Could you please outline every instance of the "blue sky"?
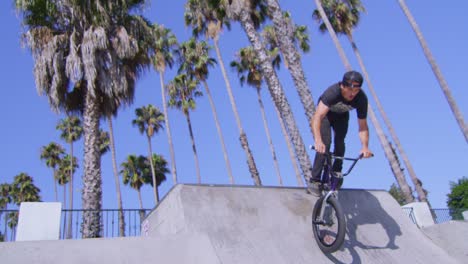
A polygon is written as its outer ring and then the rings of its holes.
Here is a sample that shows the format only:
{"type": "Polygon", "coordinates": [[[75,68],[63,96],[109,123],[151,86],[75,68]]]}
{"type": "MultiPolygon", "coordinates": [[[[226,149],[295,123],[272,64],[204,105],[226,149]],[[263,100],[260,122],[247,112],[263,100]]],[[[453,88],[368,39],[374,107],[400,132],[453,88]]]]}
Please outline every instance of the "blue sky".
{"type": "MultiPolygon", "coordinates": [[[[409,24],[396,1],[362,1],[367,10],[354,34],[372,82],[386,111],[417,174],[429,192],[429,199],[434,208],[445,208],[451,182],[468,175],[468,146],[450,110],[449,106],[409,24]]],[[[60,139],[56,124],[64,116],[51,111],[46,97],[40,97],[36,91],[33,75],[33,59],[28,49],[22,48],[20,40],[22,29],[11,1],[0,1],[0,24],[2,35],[0,46],[0,75],[2,94],[0,109],[0,183],[12,181],[15,175],[25,172],[33,176],[44,201],[54,201],[52,173],[39,158],[41,147],[53,141],[60,143],[68,150],[68,145],[60,139]]],[[[468,53],[468,18],[466,14],[468,3],[463,0],[454,0],[442,5],[437,1],[406,1],[420,27],[435,58],[440,67],[465,118],[468,116],[468,91],[466,82],[468,53]]],[[[340,80],[344,72],[344,67],[328,34],[321,34],[311,16],[315,6],[313,1],[281,1],[282,9],[290,11],[296,24],[307,25],[312,50],[301,58],[309,86],[315,101],[329,85],[340,80]]],[[[162,109],[159,76],[151,69],[138,81],[134,104],[120,111],[113,124],[119,165],[129,154],[147,155],[147,140],[131,124],[136,107],[152,104],[162,109]]],[[[264,185],[277,185],[277,179],[265,135],[254,89],[240,86],[236,73],[227,69],[243,125],[264,185]]],[[[197,108],[191,115],[200,162],[202,183],[229,183],[228,177],[211,110],[207,98],[202,96],[197,103],[197,108]]],[[[238,132],[219,66],[211,70],[208,82],[215,100],[235,179],[238,184],[254,184],[246,167],[245,155],[238,142],[238,132]]],[[[361,162],[344,183],[347,188],[388,189],[395,180],[371,124],[370,146],[376,157],[361,162]]],[[[180,183],[195,183],[196,176],[187,125],[181,112],[170,110],[169,114],[174,141],[178,178],[180,183]]],[[[183,0],[163,1],[153,1],[144,9],[144,16],[173,30],[180,41],[188,40],[192,31],[183,24],[183,0]]],[[[288,186],[296,186],[294,172],[268,90],[263,88],[263,98],[284,184],[288,186]]],[[[306,118],[289,73],[283,69],[279,73],[280,80],[285,91],[305,143],[312,144],[313,138],[309,131],[306,118]]],[[[233,23],[232,30],[222,32],[220,43],[226,66],[233,60],[237,50],[250,44],[237,23],[233,23]]],[[[117,208],[110,153],[102,158],[103,194],[103,208],[117,208]]],[[[347,139],[347,154],[355,157],[360,149],[355,116],[352,112],[347,139]]],[[[75,177],[75,206],[80,207],[83,152],[83,139],[75,144],[75,154],[81,163],[75,177]]],[[[166,135],[163,131],[152,139],[154,151],[170,160],[166,135]]],[[[122,185],[124,208],[138,208],[136,191],[122,185]]],[[[360,69],[346,38],[339,37],[354,68],[360,69]]],[[[151,189],[143,187],[144,208],[152,208],[154,204],[151,189]]],[[[165,195],[173,184],[170,174],[160,188],[160,194],[165,195]]],[[[174,70],[166,74],[166,84],[174,77],[174,70]]],[[[101,128],[108,130],[107,123],[102,122],[101,128]]]]}

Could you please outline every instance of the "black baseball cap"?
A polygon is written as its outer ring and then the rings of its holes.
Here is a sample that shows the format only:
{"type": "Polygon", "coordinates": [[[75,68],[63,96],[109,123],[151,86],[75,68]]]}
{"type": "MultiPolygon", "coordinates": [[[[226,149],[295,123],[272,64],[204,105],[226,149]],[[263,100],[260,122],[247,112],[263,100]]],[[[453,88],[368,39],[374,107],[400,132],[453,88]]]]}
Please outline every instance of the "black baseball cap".
{"type": "Polygon", "coordinates": [[[355,71],[348,71],[343,75],[343,79],[342,81],[344,84],[345,85],[351,86],[354,82],[359,84],[359,86],[362,86],[363,81],[363,77],[362,76],[359,72],[355,71]]]}

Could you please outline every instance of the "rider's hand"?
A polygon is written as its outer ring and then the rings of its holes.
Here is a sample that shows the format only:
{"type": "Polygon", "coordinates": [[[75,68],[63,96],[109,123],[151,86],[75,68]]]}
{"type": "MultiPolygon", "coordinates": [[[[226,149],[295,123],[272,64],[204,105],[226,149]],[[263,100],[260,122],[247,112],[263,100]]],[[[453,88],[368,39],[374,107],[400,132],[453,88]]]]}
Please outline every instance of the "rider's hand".
{"type": "Polygon", "coordinates": [[[325,144],[321,141],[316,141],[315,143],[315,147],[314,145],[316,151],[319,153],[324,154],[326,149],[325,144]]]}
{"type": "Polygon", "coordinates": [[[363,155],[363,158],[369,158],[373,156],[373,153],[367,148],[363,148],[360,153],[363,155]]]}

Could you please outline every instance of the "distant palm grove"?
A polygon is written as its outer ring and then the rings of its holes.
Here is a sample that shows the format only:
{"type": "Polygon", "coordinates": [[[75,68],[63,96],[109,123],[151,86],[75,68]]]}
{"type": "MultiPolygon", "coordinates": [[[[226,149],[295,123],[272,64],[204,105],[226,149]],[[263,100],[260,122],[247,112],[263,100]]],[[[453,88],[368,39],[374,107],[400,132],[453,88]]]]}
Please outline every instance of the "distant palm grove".
{"type": "MultiPolygon", "coordinates": [[[[180,139],[174,137],[171,124],[183,122],[193,158],[193,183],[204,183],[199,155],[212,155],[198,152],[200,141],[196,136],[192,115],[200,97],[207,97],[212,115],[204,117],[215,124],[219,144],[226,169],[226,177],[231,185],[236,183],[225,140],[227,135],[235,135],[246,162],[253,185],[260,186],[266,177],[274,177],[279,187],[284,184],[284,176],[280,172],[275,145],[271,136],[271,125],[267,120],[262,94],[268,94],[274,106],[274,115],[284,137],[293,169],[288,175],[294,175],[298,186],[303,187],[311,177],[311,157],[302,136],[277,71],[282,67],[289,72],[294,84],[295,92],[300,99],[303,114],[310,120],[315,111],[314,104],[319,96],[311,93],[301,61],[301,55],[310,51],[307,25],[295,25],[293,16],[281,8],[279,0],[186,0],[184,14],[173,15],[192,31],[192,38],[180,42],[171,29],[143,17],[140,11],[150,1],[138,0],[85,1],[63,0],[14,0],[23,29],[22,36],[34,62],[33,72],[37,91],[48,99],[51,110],[64,116],[56,126],[62,142],[45,142],[38,157],[50,170],[50,181],[56,200],[68,201],[66,208],[73,209],[73,195],[81,195],[83,214],[81,230],[83,238],[99,237],[101,232],[102,187],[103,181],[101,166],[112,167],[113,181],[115,186],[118,209],[123,210],[121,184],[134,189],[139,201],[139,208],[143,209],[141,187],[150,184],[154,201],[151,206],[157,205],[161,198],[158,187],[168,178],[175,186],[179,181],[174,143],[180,139]],[[151,104],[136,106],[131,126],[143,136],[132,140],[145,140],[148,150],[144,153],[126,153],[126,160],[116,160],[119,143],[114,140],[113,122],[118,119],[118,111],[133,104],[138,82],[146,74],[157,74],[161,85],[151,88],[160,90],[162,105],[151,104]],[[251,146],[256,144],[246,132],[239,110],[243,105],[236,100],[233,90],[241,86],[248,86],[255,90],[262,119],[260,127],[269,147],[268,151],[273,161],[275,175],[261,175],[251,146]],[[225,54],[219,41],[221,32],[227,34],[235,22],[240,26],[249,42],[235,54],[225,54]],[[235,121],[235,130],[228,134],[222,129],[213,89],[225,89],[235,121]],[[153,139],[158,134],[167,140],[170,156],[163,157],[153,139]],[[211,87],[210,78],[213,74],[223,76],[225,87],[211,87]],[[112,164],[101,165],[101,157],[108,152],[112,157],[112,164]],[[84,142],[83,153],[76,153],[76,144],[82,138],[84,142]],[[81,180],[82,192],[76,193],[74,186],[81,180]],[[227,71],[236,72],[238,79],[229,79],[227,71]],[[180,115],[169,115],[169,108],[180,111],[180,115]],[[76,168],[82,168],[83,176],[75,177],[76,168]]],[[[353,34],[365,9],[360,0],[315,0],[298,3],[311,10],[310,25],[331,36],[346,69],[351,70],[350,64],[336,35],[341,34],[347,37],[360,66],[357,70],[362,72],[374,104],[369,107],[369,115],[404,202],[427,201],[427,192],[415,172],[399,138],[378,98],[378,92],[373,87],[353,34]],[[406,171],[411,181],[407,182],[406,171]],[[380,123],[377,114],[384,122],[380,123]]],[[[41,201],[40,191],[29,174],[23,171],[14,178],[14,182],[0,184],[0,210],[7,209],[9,205],[17,206],[22,202],[41,201]]],[[[445,96],[453,115],[467,143],[468,130],[461,113],[404,0],[397,0],[417,36],[445,96]]],[[[119,235],[125,236],[125,220],[122,211],[119,215],[119,235]]],[[[10,227],[15,226],[18,215],[7,215],[10,227]]],[[[71,237],[71,221],[66,234],[71,237]]]]}

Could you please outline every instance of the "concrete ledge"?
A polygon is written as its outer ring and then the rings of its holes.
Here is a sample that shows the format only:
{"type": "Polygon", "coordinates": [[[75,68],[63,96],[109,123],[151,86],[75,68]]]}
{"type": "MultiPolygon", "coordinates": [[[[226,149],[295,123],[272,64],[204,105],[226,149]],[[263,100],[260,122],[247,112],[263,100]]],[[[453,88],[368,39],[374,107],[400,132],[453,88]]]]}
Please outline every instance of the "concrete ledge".
{"type": "Polygon", "coordinates": [[[69,240],[53,241],[33,241],[0,243],[0,259],[2,264],[61,264],[65,263],[70,264],[80,264],[87,263],[105,264],[136,263],[140,264],[149,263],[180,263],[211,264],[220,263],[209,240],[206,236],[199,234],[178,234],[170,236],[162,236],[155,238],[134,237],[130,238],[98,239],[69,240]]]}
{"type": "Polygon", "coordinates": [[[60,236],[61,203],[55,202],[24,202],[20,204],[19,217],[16,237],[16,241],[52,240],[58,240],[60,236]]]}
{"type": "Polygon", "coordinates": [[[430,209],[427,203],[423,202],[413,202],[415,203],[410,203],[402,206],[402,208],[411,208],[413,209],[413,213],[416,223],[418,227],[422,228],[434,225],[435,223],[432,216],[430,209]]]}

